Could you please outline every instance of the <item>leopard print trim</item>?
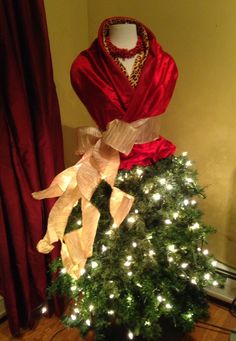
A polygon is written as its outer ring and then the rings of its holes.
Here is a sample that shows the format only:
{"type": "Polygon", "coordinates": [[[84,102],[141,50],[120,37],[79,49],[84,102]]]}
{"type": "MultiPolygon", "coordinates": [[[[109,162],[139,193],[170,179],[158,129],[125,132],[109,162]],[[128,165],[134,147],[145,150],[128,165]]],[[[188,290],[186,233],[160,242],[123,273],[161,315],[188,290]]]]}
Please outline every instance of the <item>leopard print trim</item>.
{"type": "Polygon", "coordinates": [[[109,26],[114,24],[127,23],[135,23],[137,27],[137,34],[140,35],[143,41],[144,47],[144,53],[143,51],[136,56],[131,74],[129,75],[126,70],[126,69],[122,63],[119,59],[120,58],[114,58],[115,62],[119,65],[121,69],[124,73],[128,79],[132,87],[135,88],[137,85],[140,78],[144,63],[147,57],[149,49],[149,42],[148,35],[146,31],[143,26],[132,19],[113,18],[108,20],[107,21],[104,26],[103,33],[103,42],[105,47],[109,54],[109,50],[106,43],[106,38],[109,34],[109,26]]]}

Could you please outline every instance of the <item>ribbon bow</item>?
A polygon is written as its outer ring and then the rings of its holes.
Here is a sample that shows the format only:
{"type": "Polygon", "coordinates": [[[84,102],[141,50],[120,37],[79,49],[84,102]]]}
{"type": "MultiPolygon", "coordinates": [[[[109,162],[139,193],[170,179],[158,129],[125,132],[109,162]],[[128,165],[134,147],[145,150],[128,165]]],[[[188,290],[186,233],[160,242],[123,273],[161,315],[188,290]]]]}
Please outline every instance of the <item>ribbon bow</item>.
{"type": "Polygon", "coordinates": [[[46,198],[59,197],[50,212],[48,219],[48,226],[47,231],[44,237],[37,245],[38,251],[42,253],[48,253],[54,248],[53,243],[60,240],[62,244],[61,250],[61,254],[63,265],[71,276],[78,279],[81,275],[88,257],[92,256],[93,245],[100,215],[99,211],[90,201],[95,190],[101,181],[104,180],[111,186],[112,190],[110,201],[110,213],[113,219],[113,223],[118,227],[128,214],[134,201],[134,197],[122,191],[114,186],[120,162],[119,152],[127,154],[131,151],[134,143],[142,143],[151,141],[159,137],[160,122],[158,116],[150,118],[143,119],[129,123],[116,119],[109,123],[106,131],[102,132],[98,129],[94,127],[83,127],[79,128],[78,139],[78,149],[76,153],[83,156],[75,165],[66,169],[57,175],[47,189],[37,192],[32,193],[33,197],[38,200],[46,198]],[[64,234],[68,218],[73,208],[81,198],[82,222],[82,226],[80,229],[64,234]]]}

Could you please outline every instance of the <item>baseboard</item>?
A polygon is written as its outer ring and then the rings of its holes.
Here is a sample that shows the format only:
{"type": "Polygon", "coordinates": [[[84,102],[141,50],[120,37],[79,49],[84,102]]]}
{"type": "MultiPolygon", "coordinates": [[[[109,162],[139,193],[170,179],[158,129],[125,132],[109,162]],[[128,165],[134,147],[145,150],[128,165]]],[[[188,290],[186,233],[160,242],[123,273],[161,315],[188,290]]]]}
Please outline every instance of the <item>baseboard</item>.
{"type": "Polygon", "coordinates": [[[6,314],[5,305],[4,304],[4,300],[2,296],[0,296],[0,318],[4,317],[6,314]]]}

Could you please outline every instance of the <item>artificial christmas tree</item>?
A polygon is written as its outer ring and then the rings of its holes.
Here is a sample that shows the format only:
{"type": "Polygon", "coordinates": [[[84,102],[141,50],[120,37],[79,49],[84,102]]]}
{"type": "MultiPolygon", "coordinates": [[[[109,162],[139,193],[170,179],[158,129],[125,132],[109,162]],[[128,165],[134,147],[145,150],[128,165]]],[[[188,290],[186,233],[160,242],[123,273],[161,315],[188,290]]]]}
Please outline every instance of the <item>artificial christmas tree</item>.
{"type": "Polygon", "coordinates": [[[78,154],[83,156],[78,163],[58,175],[48,189],[33,194],[38,199],[60,196],[49,215],[48,229],[44,238],[38,243],[38,251],[47,253],[52,250],[54,241],[60,240],[62,244],[61,259],[52,264],[52,271],[58,271],[58,276],[49,289],[49,296],[58,293],[71,299],[69,314],[62,319],[66,325],[79,327],[84,335],[91,327],[96,333],[96,340],[104,340],[110,326],[121,326],[129,340],[142,336],[145,340],[156,340],[162,333],[163,325],[175,327],[184,332],[192,328],[196,320],[207,315],[207,304],[204,286],[220,284],[214,269],[215,261],[206,248],[207,236],[214,230],[201,221],[201,213],[198,208],[197,199],[204,196],[203,189],[197,185],[196,172],[191,169],[191,163],[186,154],[174,156],[175,146],[159,135],[160,124],[159,115],[165,111],[172,95],[177,77],[177,69],[173,58],[162,49],[149,29],[134,19],[120,17],[106,19],[100,26],[98,37],[91,46],[77,57],[72,66],[71,75],[73,87],[100,128],[84,127],[79,129],[78,154]],[[128,44],[136,39],[137,43],[133,48],[128,44]],[[125,48],[116,48],[120,41],[125,48]]]}

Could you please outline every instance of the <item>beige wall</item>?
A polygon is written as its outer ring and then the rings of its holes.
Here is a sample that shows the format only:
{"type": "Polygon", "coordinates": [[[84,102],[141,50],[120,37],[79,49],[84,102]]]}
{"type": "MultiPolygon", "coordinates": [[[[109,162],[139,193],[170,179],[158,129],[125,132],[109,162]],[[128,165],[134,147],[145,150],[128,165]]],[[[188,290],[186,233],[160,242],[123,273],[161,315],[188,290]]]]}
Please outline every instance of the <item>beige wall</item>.
{"type": "MultiPolygon", "coordinates": [[[[236,155],[236,140],[234,131],[236,126],[236,97],[235,93],[236,85],[236,42],[235,38],[236,26],[235,14],[236,10],[236,0],[230,0],[169,0],[161,1],[151,0],[147,1],[127,0],[112,1],[108,0],[69,1],[55,0],[45,0],[56,82],[61,108],[63,125],[69,127],[90,123],[88,117],[84,111],[67,83],[70,64],[77,52],[87,47],[90,42],[96,37],[99,24],[104,18],[115,15],[125,15],[137,18],[153,30],[162,46],[175,58],[179,69],[179,79],[173,99],[163,119],[162,128],[162,134],[176,143],[179,152],[187,150],[191,159],[195,160],[201,184],[208,185],[206,191],[208,198],[202,205],[205,215],[205,221],[215,226],[218,230],[217,234],[211,239],[211,248],[218,258],[236,267],[236,261],[233,255],[236,239],[236,205],[235,201],[236,183],[236,171],[235,167],[236,155]]],[[[71,147],[66,149],[66,156],[69,161],[72,150],[72,144],[68,142],[71,147]]],[[[69,136],[64,135],[67,141],[69,136]]]]}

